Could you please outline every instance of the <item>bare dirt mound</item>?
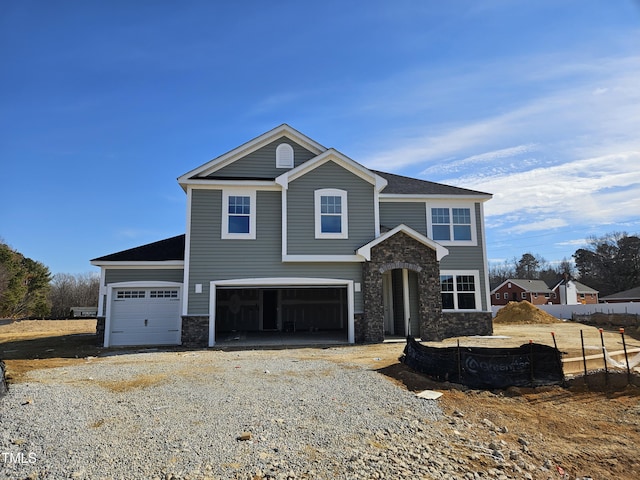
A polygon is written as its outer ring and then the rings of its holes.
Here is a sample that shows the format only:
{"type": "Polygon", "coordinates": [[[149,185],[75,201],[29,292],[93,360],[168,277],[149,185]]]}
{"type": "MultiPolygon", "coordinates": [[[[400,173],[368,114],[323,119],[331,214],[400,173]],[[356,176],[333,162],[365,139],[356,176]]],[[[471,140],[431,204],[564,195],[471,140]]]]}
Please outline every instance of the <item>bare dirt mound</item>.
{"type": "Polygon", "coordinates": [[[494,324],[548,324],[560,322],[560,320],[538,308],[526,300],[519,302],[510,302],[505,306],[499,310],[493,320],[494,324]]]}

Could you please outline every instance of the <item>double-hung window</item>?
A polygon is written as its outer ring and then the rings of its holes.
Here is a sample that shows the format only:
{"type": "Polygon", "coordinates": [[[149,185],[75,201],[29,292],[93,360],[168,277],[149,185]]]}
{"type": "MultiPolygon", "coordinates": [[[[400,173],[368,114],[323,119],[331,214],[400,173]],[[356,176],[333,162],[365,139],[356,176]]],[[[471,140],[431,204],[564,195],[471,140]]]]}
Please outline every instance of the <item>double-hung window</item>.
{"type": "Polygon", "coordinates": [[[472,214],[472,207],[462,206],[451,207],[447,206],[434,206],[429,209],[428,220],[431,238],[439,243],[453,245],[476,245],[475,232],[475,223],[472,214]]]}
{"type": "Polygon", "coordinates": [[[224,190],[223,195],[222,239],[255,239],[256,235],[256,192],[249,190],[228,191],[224,190]]]}
{"type": "Polygon", "coordinates": [[[315,205],[315,238],[340,239],[348,238],[347,192],[342,190],[334,189],[322,189],[315,191],[314,197],[315,205]]]}
{"type": "Polygon", "coordinates": [[[443,310],[479,310],[481,307],[479,285],[479,277],[477,271],[466,271],[452,272],[442,271],[440,277],[442,305],[443,310]]]}

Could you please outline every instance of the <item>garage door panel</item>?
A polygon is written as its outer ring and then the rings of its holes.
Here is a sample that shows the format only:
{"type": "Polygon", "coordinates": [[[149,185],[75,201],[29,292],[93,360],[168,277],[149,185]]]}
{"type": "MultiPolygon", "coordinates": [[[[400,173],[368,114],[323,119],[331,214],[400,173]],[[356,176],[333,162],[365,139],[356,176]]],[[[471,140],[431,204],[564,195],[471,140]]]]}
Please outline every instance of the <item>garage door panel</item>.
{"type": "Polygon", "coordinates": [[[110,345],[118,346],[133,345],[167,345],[180,343],[180,306],[179,289],[173,288],[158,289],[154,288],[139,288],[135,289],[116,289],[113,296],[111,316],[110,345]]]}
{"type": "Polygon", "coordinates": [[[156,345],[174,345],[179,343],[180,336],[178,332],[173,332],[173,336],[166,332],[150,332],[146,331],[141,333],[133,333],[128,331],[123,333],[112,333],[111,338],[111,345],[116,346],[133,346],[156,345]]]}

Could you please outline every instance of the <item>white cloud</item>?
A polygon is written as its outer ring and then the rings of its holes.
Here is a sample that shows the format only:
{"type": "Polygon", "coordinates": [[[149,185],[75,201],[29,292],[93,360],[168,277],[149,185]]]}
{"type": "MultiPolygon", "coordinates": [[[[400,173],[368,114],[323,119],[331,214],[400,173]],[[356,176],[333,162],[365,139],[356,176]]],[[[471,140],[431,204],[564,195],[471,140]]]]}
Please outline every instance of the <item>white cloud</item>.
{"type": "MultiPolygon", "coordinates": [[[[520,146],[557,155],[579,151],[582,157],[600,155],[611,152],[611,147],[632,149],[640,145],[637,133],[640,129],[640,91],[636,88],[640,81],[640,57],[590,59],[591,62],[570,61],[553,57],[554,64],[543,65],[543,59],[537,58],[518,62],[518,72],[513,64],[494,65],[483,74],[468,75],[450,81],[455,86],[435,86],[418,82],[420,74],[400,82],[407,98],[414,98],[413,105],[396,98],[390,108],[394,111],[399,103],[406,108],[407,114],[425,118],[423,125],[415,125],[403,132],[390,132],[390,136],[383,136],[389,148],[377,146],[377,151],[362,160],[366,165],[376,168],[399,170],[416,167],[430,174],[450,163],[491,159],[491,153],[523,154],[517,150],[520,146]],[[428,91],[435,97],[446,95],[452,109],[483,94],[485,89],[495,89],[494,78],[504,78],[504,89],[523,92],[500,104],[481,105],[475,110],[467,112],[468,121],[440,120],[419,101],[428,91]],[[410,79],[418,83],[412,86],[410,79]]],[[[438,108],[445,112],[445,99],[437,98],[438,108]]],[[[375,108],[382,109],[390,106],[381,102],[375,108]]],[[[454,118],[465,118],[460,113],[454,118]]]]}
{"type": "Polygon", "coordinates": [[[547,230],[567,226],[568,224],[566,220],[559,218],[549,218],[537,222],[533,222],[523,223],[514,227],[510,229],[510,233],[516,234],[520,234],[533,231],[547,230]]]}
{"type": "Polygon", "coordinates": [[[487,152],[467,157],[463,159],[455,161],[447,162],[443,165],[433,166],[428,168],[420,173],[427,176],[433,174],[438,174],[461,171],[468,171],[469,168],[477,164],[481,166],[495,161],[518,156],[522,154],[531,152],[535,150],[536,144],[530,144],[520,145],[487,152]]]}
{"type": "Polygon", "coordinates": [[[640,151],[626,152],[593,158],[577,160],[554,166],[487,178],[483,177],[462,179],[459,186],[494,193],[494,198],[485,205],[485,213],[489,221],[513,233],[517,233],[561,227],[570,224],[589,223],[598,224],[617,223],[637,214],[637,199],[640,195],[640,151]]]}

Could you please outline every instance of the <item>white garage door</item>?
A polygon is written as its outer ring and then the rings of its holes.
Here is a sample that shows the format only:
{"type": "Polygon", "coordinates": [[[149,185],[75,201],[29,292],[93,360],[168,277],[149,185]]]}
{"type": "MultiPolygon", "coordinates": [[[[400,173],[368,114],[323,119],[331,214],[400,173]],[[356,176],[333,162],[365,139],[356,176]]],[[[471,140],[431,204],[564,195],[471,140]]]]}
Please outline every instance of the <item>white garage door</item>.
{"type": "Polygon", "coordinates": [[[170,288],[120,288],[113,291],[112,301],[109,345],[114,346],[141,345],[171,345],[180,343],[180,289],[174,287],[170,288]]]}

